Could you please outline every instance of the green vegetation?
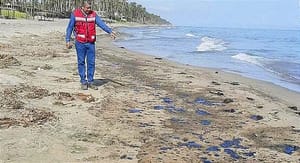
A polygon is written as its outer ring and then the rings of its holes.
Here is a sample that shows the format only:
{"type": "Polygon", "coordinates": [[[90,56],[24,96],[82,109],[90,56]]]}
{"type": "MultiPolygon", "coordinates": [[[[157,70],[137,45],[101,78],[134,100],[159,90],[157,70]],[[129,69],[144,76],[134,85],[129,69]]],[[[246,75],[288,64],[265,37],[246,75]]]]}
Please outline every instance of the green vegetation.
{"type": "Polygon", "coordinates": [[[1,15],[6,18],[13,19],[24,19],[28,17],[29,16],[25,13],[19,11],[9,10],[1,10],[0,16],[1,15]]]}
{"type": "MultiPolygon", "coordinates": [[[[0,12],[2,16],[9,18],[25,18],[27,14],[32,18],[35,16],[56,17],[59,18],[69,18],[71,12],[77,7],[79,7],[82,0],[0,0],[0,12]],[[12,9],[9,11],[7,10],[12,9]]],[[[92,0],[92,7],[104,20],[111,21],[134,22],[144,24],[171,24],[166,20],[161,18],[160,16],[149,13],[146,10],[143,6],[134,2],[130,2],[130,3],[126,0],[92,0]]]]}

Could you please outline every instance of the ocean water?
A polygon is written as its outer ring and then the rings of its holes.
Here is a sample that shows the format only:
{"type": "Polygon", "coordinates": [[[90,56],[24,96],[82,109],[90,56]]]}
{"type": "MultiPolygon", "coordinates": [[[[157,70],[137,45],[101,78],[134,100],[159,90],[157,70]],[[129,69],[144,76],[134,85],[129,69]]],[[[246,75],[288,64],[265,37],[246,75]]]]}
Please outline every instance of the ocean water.
{"type": "Polygon", "coordinates": [[[159,57],[165,58],[171,60],[184,64],[202,67],[216,68],[235,73],[252,78],[270,82],[294,91],[300,92],[300,30],[254,29],[216,28],[192,27],[138,27],[136,28],[120,28],[119,31],[123,33],[127,33],[128,37],[116,41],[115,44],[122,46],[128,49],[159,57]]]}

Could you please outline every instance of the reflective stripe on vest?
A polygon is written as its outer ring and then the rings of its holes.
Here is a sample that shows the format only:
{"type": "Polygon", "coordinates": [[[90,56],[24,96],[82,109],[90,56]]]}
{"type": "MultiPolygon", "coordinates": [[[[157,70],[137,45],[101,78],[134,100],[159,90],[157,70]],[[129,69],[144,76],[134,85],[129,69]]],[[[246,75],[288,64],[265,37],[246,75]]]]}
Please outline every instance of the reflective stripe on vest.
{"type": "Polygon", "coordinates": [[[80,21],[85,22],[87,20],[85,18],[81,17],[75,17],[75,21],[80,21]]]}
{"type": "Polygon", "coordinates": [[[86,22],[95,22],[95,17],[89,18],[75,17],[75,21],[86,22]]]}
{"type": "Polygon", "coordinates": [[[93,18],[87,18],[87,22],[95,22],[95,17],[91,17],[93,18]]]}
{"type": "Polygon", "coordinates": [[[76,36],[83,38],[85,38],[85,35],[79,34],[76,36]]]}

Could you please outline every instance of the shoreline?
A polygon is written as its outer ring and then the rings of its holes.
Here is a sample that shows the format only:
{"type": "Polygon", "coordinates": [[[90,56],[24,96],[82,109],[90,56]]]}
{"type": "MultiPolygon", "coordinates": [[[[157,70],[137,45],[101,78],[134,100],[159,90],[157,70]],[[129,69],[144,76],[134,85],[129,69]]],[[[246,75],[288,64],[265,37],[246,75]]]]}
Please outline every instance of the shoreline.
{"type": "MultiPolygon", "coordinates": [[[[186,64],[201,67],[221,69],[226,72],[237,74],[239,74],[245,77],[273,83],[274,84],[288,89],[292,91],[300,93],[300,86],[296,76],[296,72],[289,74],[288,72],[294,70],[291,68],[285,68],[285,70],[279,71],[274,68],[279,67],[272,64],[276,64],[274,60],[269,60],[271,67],[264,63],[267,58],[262,57],[259,59],[255,57],[255,53],[251,54],[250,51],[247,55],[247,52],[243,53],[236,52],[231,49],[234,47],[227,46],[228,50],[219,53],[215,59],[211,58],[209,62],[206,63],[204,60],[210,57],[209,52],[202,55],[196,51],[191,51],[194,45],[186,43],[182,43],[183,48],[175,47],[173,49],[171,44],[164,41],[166,39],[159,39],[166,37],[165,34],[170,30],[167,28],[155,28],[156,31],[160,31],[158,36],[156,33],[153,37],[158,37],[156,42],[143,38],[146,37],[150,37],[147,33],[142,39],[142,37],[138,36],[134,36],[135,30],[138,34],[140,32],[144,33],[152,31],[153,29],[142,28],[147,31],[144,31],[138,28],[135,28],[128,30],[126,28],[120,30],[124,32],[128,32],[129,38],[124,40],[120,40],[115,43],[120,46],[125,45],[130,49],[135,50],[139,52],[151,55],[158,57],[163,57],[170,60],[177,62],[181,64],[186,64]],[[163,50],[158,50],[153,49],[159,44],[163,44],[164,46],[157,46],[160,49],[165,49],[163,50]],[[135,44],[133,40],[140,39],[138,42],[143,42],[143,45],[140,43],[135,44]],[[225,61],[217,60],[224,56],[225,61]],[[194,55],[189,55],[190,52],[194,55]],[[186,56],[186,58],[181,59],[181,58],[186,56]],[[131,39],[133,41],[131,44],[131,39]]],[[[206,44],[206,36],[202,37],[193,35],[193,37],[186,37],[194,41],[191,42],[195,42],[195,40],[201,39],[200,45],[198,47],[206,44]]],[[[174,32],[178,30],[180,31],[186,28],[183,27],[179,27],[169,31],[174,32]]],[[[185,38],[184,33],[180,33],[181,39],[185,38]]],[[[178,44],[180,45],[179,41],[174,41],[174,44],[178,44]]],[[[213,32],[214,28],[212,29],[207,29],[208,31],[213,32]]],[[[228,35],[227,37],[240,37],[238,36],[232,36],[228,35]]],[[[293,50],[286,52],[292,53],[295,51],[293,50]]],[[[221,36],[217,36],[220,38],[225,39],[221,36]]],[[[191,35],[189,32],[185,35],[191,35]]],[[[193,32],[198,34],[199,35],[201,33],[193,32]]],[[[193,30],[188,28],[187,30],[193,30]]]]}
{"type": "Polygon", "coordinates": [[[77,73],[76,54],[75,49],[66,49],[64,37],[67,20],[59,20],[55,22],[8,21],[0,19],[0,60],[1,64],[0,71],[0,162],[38,162],[42,160],[49,162],[135,162],[143,163],[152,162],[190,162],[195,161],[232,162],[296,162],[300,160],[300,134],[299,112],[300,104],[300,94],[272,84],[216,69],[204,68],[180,64],[175,62],[136,52],[114,45],[108,35],[98,32],[95,80],[100,90],[80,91],[79,78],[77,73]]]}
{"type": "MultiPolygon", "coordinates": [[[[300,92],[275,84],[271,82],[257,79],[249,77],[244,76],[241,74],[236,73],[232,72],[228,72],[221,69],[216,68],[212,68],[197,66],[186,64],[181,63],[176,61],[174,61],[164,58],[161,59],[165,60],[168,63],[172,64],[172,65],[184,67],[189,67],[194,69],[198,69],[200,71],[204,71],[209,72],[212,74],[215,72],[222,72],[224,76],[222,76],[223,80],[235,79],[235,78],[239,81],[243,82],[245,84],[253,87],[264,92],[265,92],[270,95],[271,94],[275,96],[280,99],[287,101],[287,103],[291,103],[294,105],[300,106],[300,101],[294,101],[294,99],[296,99],[300,96],[300,92]],[[282,95],[282,92],[286,92],[284,93],[282,95]]],[[[135,51],[134,50],[126,49],[132,53],[136,54],[138,56],[147,56],[147,58],[160,58],[154,55],[144,53],[135,51]]],[[[112,40],[111,44],[113,44],[110,46],[118,48],[118,45],[115,45],[112,40]]]]}

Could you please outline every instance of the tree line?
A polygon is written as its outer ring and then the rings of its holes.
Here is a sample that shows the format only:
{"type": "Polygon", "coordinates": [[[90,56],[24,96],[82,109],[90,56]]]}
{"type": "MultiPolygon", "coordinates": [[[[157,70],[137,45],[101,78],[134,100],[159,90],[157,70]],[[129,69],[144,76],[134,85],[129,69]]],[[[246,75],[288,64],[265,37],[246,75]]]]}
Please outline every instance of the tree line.
{"type": "MultiPolygon", "coordinates": [[[[99,15],[100,15],[106,20],[114,21],[118,21],[135,22],[145,24],[171,24],[166,20],[157,15],[147,12],[145,7],[135,2],[128,2],[128,0],[92,0],[92,6],[93,10],[97,11],[99,15]]],[[[71,12],[76,8],[80,6],[81,0],[0,0],[0,14],[2,10],[9,9],[24,12],[33,17],[42,13],[52,17],[67,18],[69,17],[71,12]]]]}

